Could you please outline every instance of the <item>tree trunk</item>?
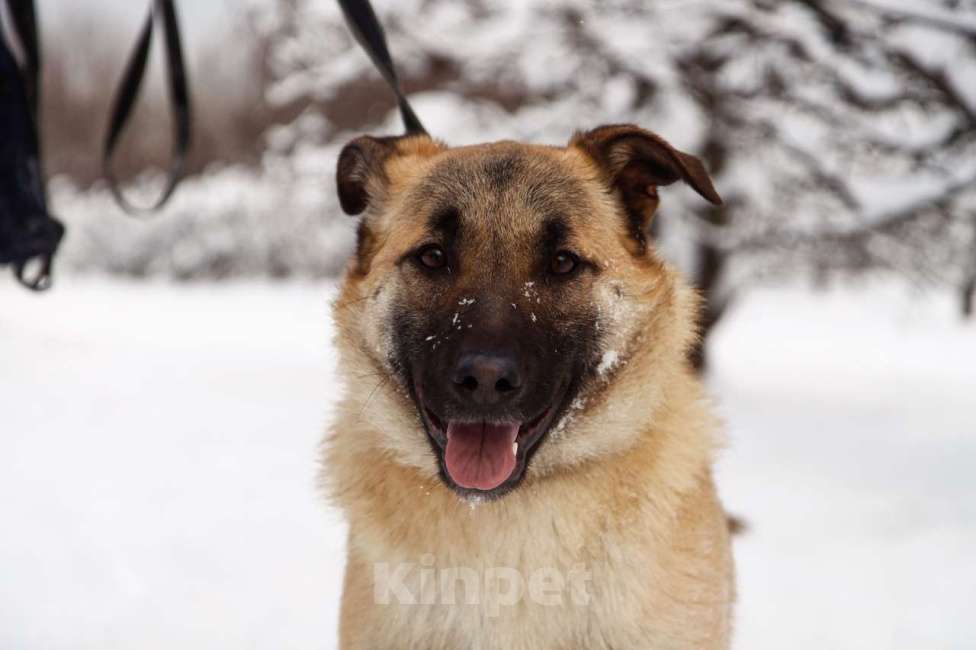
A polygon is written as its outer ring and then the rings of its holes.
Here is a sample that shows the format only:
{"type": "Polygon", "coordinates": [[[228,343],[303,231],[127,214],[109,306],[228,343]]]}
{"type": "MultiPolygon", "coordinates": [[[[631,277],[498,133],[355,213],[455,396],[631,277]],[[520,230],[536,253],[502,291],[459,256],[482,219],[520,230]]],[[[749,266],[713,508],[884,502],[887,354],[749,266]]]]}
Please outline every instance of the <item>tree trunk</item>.
{"type": "Polygon", "coordinates": [[[961,309],[963,318],[967,320],[973,317],[974,313],[974,298],[976,298],[976,274],[975,272],[964,284],[961,290],[961,309]]]}
{"type": "Polygon", "coordinates": [[[727,303],[719,293],[719,285],[726,263],[726,253],[710,245],[703,244],[698,247],[698,267],[694,279],[696,285],[704,300],[704,305],[700,325],[700,337],[691,350],[689,357],[695,370],[700,374],[705,373],[707,362],[707,352],[706,348],[709,335],[714,327],[721,319],[726,309],[727,303]]]}
{"type": "MultiPolygon", "coordinates": [[[[700,242],[696,248],[696,265],[693,281],[703,298],[704,302],[700,325],[700,337],[690,352],[689,359],[697,372],[703,375],[707,365],[707,350],[708,338],[715,325],[720,321],[726,310],[729,298],[720,294],[722,280],[728,257],[728,252],[705,242],[700,242]]],[[[719,175],[723,170],[727,156],[727,152],[719,135],[713,133],[706,141],[703,153],[706,165],[713,176],[719,175]]],[[[706,209],[702,216],[710,223],[721,226],[727,224],[730,216],[728,206],[720,206],[706,209]]]]}
{"type": "Polygon", "coordinates": [[[963,318],[967,320],[974,316],[974,300],[976,300],[976,218],[974,218],[973,223],[974,228],[972,246],[972,256],[969,261],[969,267],[967,276],[961,288],[961,310],[963,318]]]}

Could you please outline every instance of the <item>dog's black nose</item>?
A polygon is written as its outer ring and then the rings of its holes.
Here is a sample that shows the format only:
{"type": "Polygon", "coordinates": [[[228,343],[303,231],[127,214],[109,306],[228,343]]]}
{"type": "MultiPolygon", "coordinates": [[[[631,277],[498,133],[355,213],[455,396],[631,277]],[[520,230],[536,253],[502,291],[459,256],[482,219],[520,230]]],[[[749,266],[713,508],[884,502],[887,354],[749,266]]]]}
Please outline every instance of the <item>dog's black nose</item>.
{"type": "Polygon", "coordinates": [[[513,399],[522,391],[522,380],[516,360],[510,355],[478,352],[462,354],[458,361],[453,378],[453,387],[457,395],[464,401],[469,401],[481,406],[495,405],[513,399]]]}

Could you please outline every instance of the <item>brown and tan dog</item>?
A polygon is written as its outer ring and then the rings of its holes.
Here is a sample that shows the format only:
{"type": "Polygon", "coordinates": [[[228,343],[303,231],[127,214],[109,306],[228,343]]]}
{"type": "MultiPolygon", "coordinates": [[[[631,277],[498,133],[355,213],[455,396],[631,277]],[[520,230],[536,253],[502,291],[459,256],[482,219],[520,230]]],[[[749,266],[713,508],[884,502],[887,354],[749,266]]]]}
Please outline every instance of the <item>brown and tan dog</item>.
{"type": "Polygon", "coordinates": [[[697,295],[654,252],[644,237],[658,204],[657,188],[682,179],[713,204],[721,202],[700,162],[644,129],[620,124],[577,134],[565,148],[505,142],[452,149],[425,136],[356,139],[342,151],[338,165],[338,193],[344,211],[361,216],[357,251],[334,307],[341,375],[347,387],[326,445],[323,480],[350,523],[340,631],[342,649],[716,649],[729,647],[733,573],[726,519],[713,485],[711,465],[718,438],[716,421],[685,356],[696,335],[697,295]]]}

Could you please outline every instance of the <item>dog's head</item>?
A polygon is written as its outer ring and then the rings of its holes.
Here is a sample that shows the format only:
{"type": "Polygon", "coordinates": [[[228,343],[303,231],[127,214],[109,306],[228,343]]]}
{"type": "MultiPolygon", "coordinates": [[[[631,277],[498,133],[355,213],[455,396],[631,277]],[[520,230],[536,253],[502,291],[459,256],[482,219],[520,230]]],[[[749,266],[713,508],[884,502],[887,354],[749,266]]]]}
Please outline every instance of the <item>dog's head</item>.
{"type": "Polygon", "coordinates": [[[340,204],[347,213],[360,216],[357,251],[336,307],[345,373],[349,380],[347,400],[378,433],[376,453],[390,453],[400,462],[440,475],[449,486],[463,494],[498,496],[519,485],[521,481],[575,463],[604,457],[630,444],[667,389],[667,377],[684,366],[684,352],[693,335],[694,298],[648,246],[645,233],[659,203],[658,188],[682,180],[713,204],[721,202],[699,159],[677,150],[656,135],[628,124],[578,133],[565,148],[505,142],[451,149],[425,136],[356,139],[341,151],[337,175],[340,204]]]}

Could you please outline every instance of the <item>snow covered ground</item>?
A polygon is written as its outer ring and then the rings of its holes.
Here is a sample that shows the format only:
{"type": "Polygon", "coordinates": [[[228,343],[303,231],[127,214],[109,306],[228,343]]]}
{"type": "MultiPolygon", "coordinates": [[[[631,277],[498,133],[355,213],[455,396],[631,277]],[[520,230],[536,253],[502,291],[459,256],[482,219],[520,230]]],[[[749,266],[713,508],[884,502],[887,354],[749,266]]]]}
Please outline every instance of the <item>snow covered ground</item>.
{"type": "MultiPolygon", "coordinates": [[[[254,283],[182,286],[63,279],[47,296],[29,294],[0,279],[0,649],[35,650],[333,648],[342,569],[343,526],[315,494],[316,450],[336,392],[327,308],[329,285],[254,283]]],[[[728,507],[748,520],[752,530],[735,544],[740,575],[737,647],[744,650],[951,649],[974,647],[976,620],[976,326],[960,324],[947,296],[921,298],[889,285],[824,293],[782,288],[752,292],[715,336],[711,382],[729,426],[730,447],[719,463],[720,487],[728,507]]]]}

